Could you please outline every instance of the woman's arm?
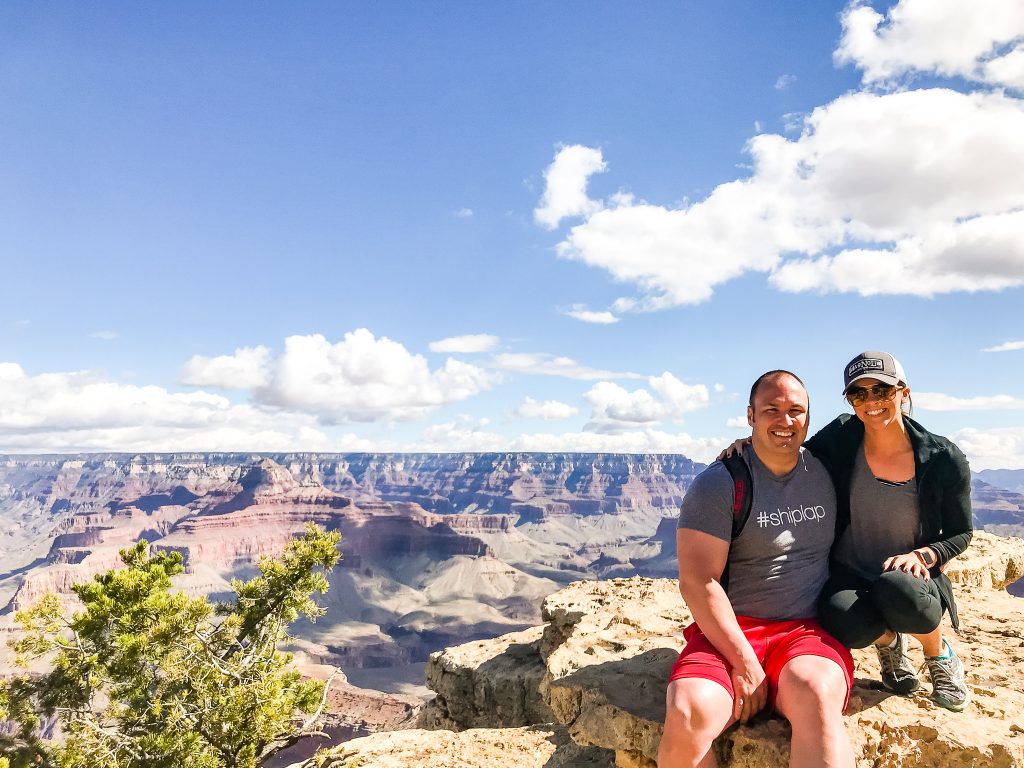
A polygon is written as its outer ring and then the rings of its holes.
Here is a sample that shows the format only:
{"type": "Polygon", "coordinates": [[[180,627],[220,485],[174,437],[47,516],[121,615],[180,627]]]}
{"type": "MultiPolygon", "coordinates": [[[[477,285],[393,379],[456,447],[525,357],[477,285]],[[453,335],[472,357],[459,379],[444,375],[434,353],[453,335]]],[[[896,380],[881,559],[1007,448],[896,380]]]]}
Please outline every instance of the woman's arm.
{"type": "Polygon", "coordinates": [[[941,566],[964,551],[969,545],[973,535],[973,524],[970,494],[970,470],[966,457],[957,447],[952,445],[946,456],[948,462],[941,495],[939,511],[943,538],[926,544],[938,557],[938,565],[941,566]]]}
{"type": "Polygon", "coordinates": [[[852,462],[855,450],[860,444],[862,437],[862,430],[858,431],[859,421],[854,425],[848,425],[849,420],[857,418],[847,414],[842,414],[827,424],[804,442],[804,446],[807,450],[826,466],[834,480],[836,476],[835,470],[844,462],[852,462]]]}

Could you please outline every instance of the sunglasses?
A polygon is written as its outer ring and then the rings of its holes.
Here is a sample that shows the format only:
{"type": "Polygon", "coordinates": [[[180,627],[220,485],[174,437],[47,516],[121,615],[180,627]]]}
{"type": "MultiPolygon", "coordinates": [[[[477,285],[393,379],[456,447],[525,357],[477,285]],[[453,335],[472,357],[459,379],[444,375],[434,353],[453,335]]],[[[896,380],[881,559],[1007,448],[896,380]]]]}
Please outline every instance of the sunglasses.
{"type": "Polygon", "coordinates": [[[898,388],[892,385],[880,383],[869,387],[853,387],[848,390],[845,395],[846,398],[852,406],[858,406],[866,402],[874,400],[889,400],[893,398],[898,388]]]}

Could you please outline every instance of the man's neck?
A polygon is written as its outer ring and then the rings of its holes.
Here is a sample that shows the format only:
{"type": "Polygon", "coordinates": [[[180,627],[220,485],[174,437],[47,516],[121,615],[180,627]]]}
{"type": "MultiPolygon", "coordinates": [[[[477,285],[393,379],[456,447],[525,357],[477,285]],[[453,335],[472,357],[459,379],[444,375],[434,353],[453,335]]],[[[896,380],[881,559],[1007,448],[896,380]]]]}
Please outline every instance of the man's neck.
{"type": "Polygon", "coordinates": [[[785,475],[792,471],[797,466],[799,459],[799,454],[789,457],[776,457],[778,456],[765,457],[762,451],[758,451],[757,447],[752,442],[751,449],[765,468],[775,476],[778,477],[785,475]]]}

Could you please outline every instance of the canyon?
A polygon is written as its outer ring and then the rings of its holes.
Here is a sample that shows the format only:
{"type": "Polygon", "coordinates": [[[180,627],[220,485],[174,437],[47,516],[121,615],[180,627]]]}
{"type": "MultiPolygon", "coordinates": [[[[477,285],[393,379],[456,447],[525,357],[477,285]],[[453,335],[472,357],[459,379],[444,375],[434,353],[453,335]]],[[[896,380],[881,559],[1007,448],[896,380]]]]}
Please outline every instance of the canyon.
{"type": "Polygon", "coordinates": [[[431,651],[468,640],[495,636],[536,624],[542,598],[572,581],[638,573],[670,573],[675,564],[662,553],[673,515],[691,480],[703,466],[680,456],[552,454],[342,455],[288,454],[168,454],[154,455],[1,456],[0,467],[0,671],[13,663],[5,641],[16,633],[14,613],[49,592],[68,595],[73,584],[120,565],[119,551],[142,537],[157,549],[181,552],[186,570],[175,581],[182,590],[220,600],[231,598],[230,579],[251,577],[259,557],[277,554],[309,521],[342,533],[342,562],[330,576],[330,591],[320,600],[329,610],[321,620],[293,625],[291,649],[303,668],[341,667],[352,687],[423,699],[423,667],[431,651]]]}
{"type": "MultiPolygon", "coordinates": [[[[331,701],[329,730],[340,740],[392,727],[411,717],[430,693],[423,680],[429,654],[447,647],[527,630],[540,623],[543,599],[571,584],[637,576],[671,578],[675,575],[674,520],[681,499],[702,465],[678,455],[555,454],[488,454],[182,454],[43,456],[0,456],[0,672],[9,671],[13,660],[5,642],[16,633],[14,613],[51,591],[68,596],[71,585],[120,565],[119,550],[144,537],[155,548],[182,552],[186,569],[175,581],[184,590],[219,600],[231,597],[230,579],[253,576],[259,557],[277,554],[309,521],[342,533],[342,563],[330,576],[330,591],[320,599],[329,611],[320,621],[296,623],[290,648],[304,674],[324,677],[337,666],[344,674],[331,701]]],[[[1013,472],[974,478],[972,490],[977,526],[1005,536],[1024,532],[1024,495],[1014,489],[1022,478],[1013,472]]]]}

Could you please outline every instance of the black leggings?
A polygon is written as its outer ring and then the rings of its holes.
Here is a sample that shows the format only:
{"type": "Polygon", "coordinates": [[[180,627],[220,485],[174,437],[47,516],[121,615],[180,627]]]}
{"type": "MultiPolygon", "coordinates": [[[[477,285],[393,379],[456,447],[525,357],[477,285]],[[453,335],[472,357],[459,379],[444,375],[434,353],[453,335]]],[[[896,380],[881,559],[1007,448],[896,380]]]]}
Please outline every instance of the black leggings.
{"type": "Polygon", "coordinates": [[[871,644],[888,630],[904,633],[927,634],[939,626],[943,613],[943,605],[934,580],[925,580],[899,570],[886,571],[873,581],[836,566],[824,587],[818,603],[818,620],[824,629],[848,648],[862,648],[871,644]]]}

